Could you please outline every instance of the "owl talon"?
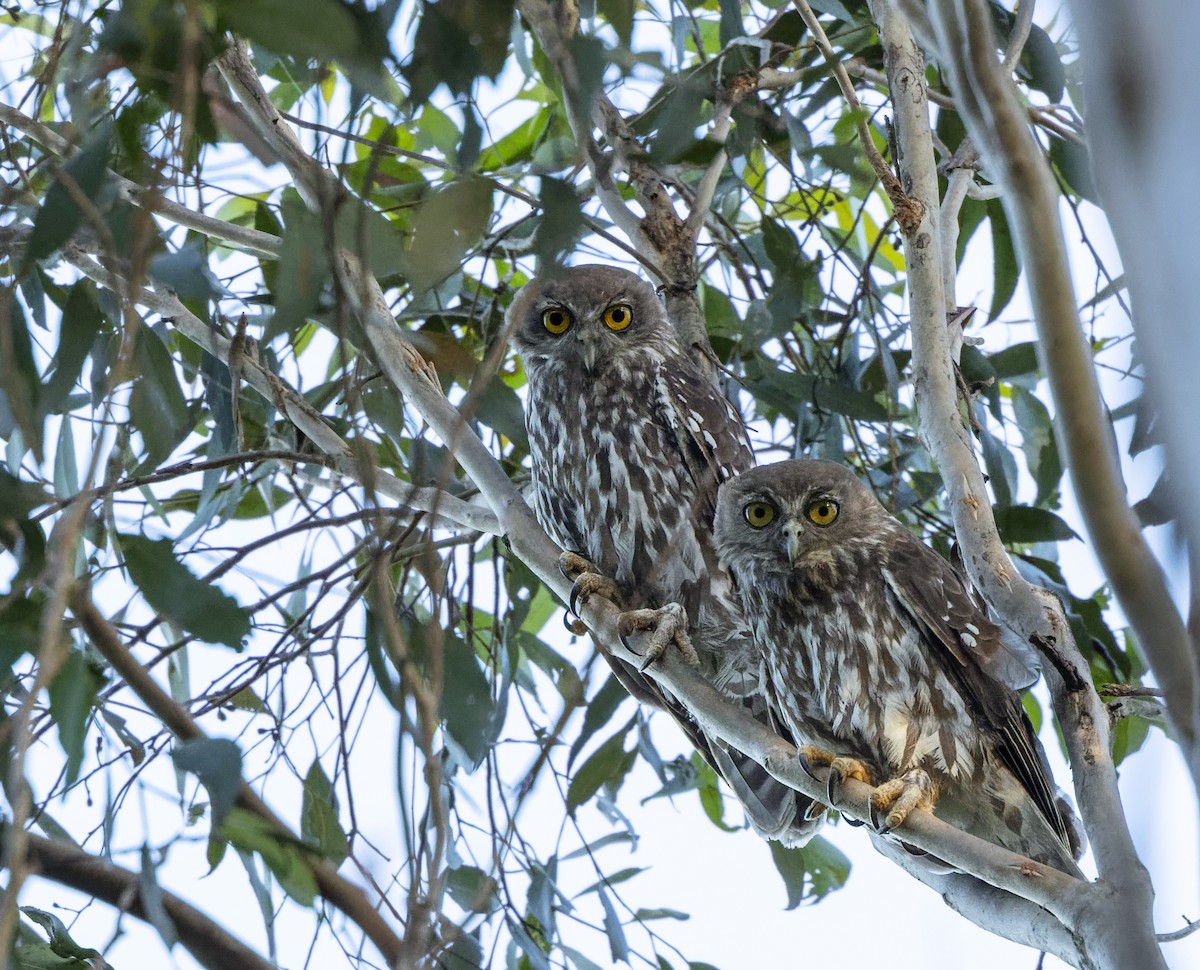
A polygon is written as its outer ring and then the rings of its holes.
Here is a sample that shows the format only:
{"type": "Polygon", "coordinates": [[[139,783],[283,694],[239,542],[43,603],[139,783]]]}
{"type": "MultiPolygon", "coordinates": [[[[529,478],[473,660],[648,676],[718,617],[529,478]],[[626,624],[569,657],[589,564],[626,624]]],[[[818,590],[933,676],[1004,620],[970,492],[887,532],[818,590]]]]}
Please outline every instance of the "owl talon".
{"type": "Polygon", "coordinates": [[[853,778],[871,784],[870,773],[865,764],[857,759],[851,757],[839,756],[827,750],[810,745],[802,745],[799,749],[799,755],[803,769],[816,781],[822,780],[811,770],[812,766],[825,767],[830,769],[825,779],[826,789],[826,802],[832,806],[837,799],[837,787],[847,778],[853,778]]]}
{"type": "Polygon", "coordinates": [[[592,595],[599,595],[619,605],[620,601],[619,591],[615,581],[601,574],[595,565],[583,557],[571,552],[565,552],[560,555],[558,563],[559,569],[565,578],[572,580],[573,584],[568,603],[569,613],[579,617],[579,608],[587,603],[592,595]]]}
{"type": "Polygon", "coordinates": [[[868,812],[872,826],[880,834],[887,834],[902,824],[914,809],[931,809],[937,798],[936,788],[927,772],[922,769],[913,769],[899,777],[891,779],[877,787],[869,799],[868,812]]]}
{"type": "Polygon", "coordinates": [[[618,620],[618,633],[623,644],[632,652],[637,653],[627,640],[630,633],[650,631],[639,669],[643,671],[664,655],[671,646],[675,646],[691,666],[696,667],[701,663],[687,633],[688,619],[686,613],[679,604],[671,603],[659,609],[644,609],[624,612],[618,620]]]}
{"type": "Polygon", "coordinates": [[[580,620],[574,617],[570,611],[563,614],[563,622],[566,629],[573,634],[577,636],[582,636],[588,632],[587,626],[580,620]]]}

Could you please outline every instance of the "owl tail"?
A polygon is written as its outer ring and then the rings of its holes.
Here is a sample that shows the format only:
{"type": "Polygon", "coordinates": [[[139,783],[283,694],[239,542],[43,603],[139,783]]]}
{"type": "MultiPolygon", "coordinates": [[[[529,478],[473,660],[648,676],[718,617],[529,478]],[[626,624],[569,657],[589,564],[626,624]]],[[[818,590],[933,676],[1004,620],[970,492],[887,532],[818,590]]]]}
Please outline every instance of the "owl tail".
{"type": "Polygon", "coordinates": [[[729,787],[743,808],[755,831],[765,838],[776,840],[789,847],[801,847],[813,838],[823,823],[824,813],[818,813],[816,818],[807,818],[806,813],[812,804],[810,799],[778,781],[754,760],[712,738],[709,747],[710,761],[729,787]]]}

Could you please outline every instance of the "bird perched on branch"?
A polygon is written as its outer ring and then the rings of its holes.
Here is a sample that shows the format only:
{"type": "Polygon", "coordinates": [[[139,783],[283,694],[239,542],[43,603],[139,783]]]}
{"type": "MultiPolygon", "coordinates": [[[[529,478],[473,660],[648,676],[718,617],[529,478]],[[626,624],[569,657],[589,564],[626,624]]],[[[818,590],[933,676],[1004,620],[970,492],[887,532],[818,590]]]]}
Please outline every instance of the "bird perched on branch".
{"type": "MultiPolygon", "coordinates": [[[[570,603],[603,593],[623,608],[622,631],[642,630],[647,663],[675,644],[719,690],[768,724],[760,659],[727,576],[717,563],[711,532],[718,484],[754,464],[741,416],[689,358],[652,287],[637,275],[613,266],[586,265],[562,270],[558,276],[534,279],[517,294],[508,313],[513,343],[522,357],[529,384],[526,417],[532,457],[533,499],[539,520],[564,551],[563,570],[575,583],[570,603]]],[[[757,831],[790,844],[806,842],[821,824],[822,808],[773,779],[755,762],[703,733],[680,702],[636,668],[604,653],[618,678],[636,698],[667,709],[699,751],[727,781],[757,831]]]]}
{"type": "Polygon", "coordinates": [[[938,816],[975,835],[1073,875],[1081,847],[1071,808],[1055,788],[1043,751],[1016,691],[1037,679],[1034,651],[1003,633],[949,563],[911,534],[848,469],[829,461],[796,460],[755,468],[721,486],[714,535],[721,560],[731,571],[766,664],[777,715],[804,744],[800,752],[808,762],[830,767],[831,801],[837,781],[850,776],[878,786],[870,799],[870,815],[880,833],[896,828],[915,807],[935,808],[938,816]]]}

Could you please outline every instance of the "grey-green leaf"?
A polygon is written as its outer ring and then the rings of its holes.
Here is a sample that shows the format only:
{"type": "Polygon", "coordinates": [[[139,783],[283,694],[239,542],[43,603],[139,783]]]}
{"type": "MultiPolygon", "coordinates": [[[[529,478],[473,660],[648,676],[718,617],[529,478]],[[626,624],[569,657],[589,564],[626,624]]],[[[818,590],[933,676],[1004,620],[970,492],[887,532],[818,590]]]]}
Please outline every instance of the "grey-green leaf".
{"type": "Polygon", "coordinates": [[[319,760],[314,759],[304,781],[301,818],[301,833],[304,838],[314,843],[325,857],[339,865],[349,856],[349,843],[345,832],[340,823],[336,793],[319,760]]]}
{"type": "Polygon", "coordinates": [[[171,754],[174,764],[178,769],[192,773],[198,778],[208,792],[212,809],[212,820],[214,827],[220,825],[233,807],[239,794],[242,781],[242,756],[237,744],[227,739],[217,739],[206,738],[178,743],[171,754]]]}
{"type": "Polygon", "coordinates": [[[207,642],[225,644],[239,650],[250,629],[250,614],[233,599],[214,586],[204,583],[176,558],[172,543],[168,540],[153,540],[139,535],[122,535],[120,541],[129,575],[152,608],[207,642]]]}

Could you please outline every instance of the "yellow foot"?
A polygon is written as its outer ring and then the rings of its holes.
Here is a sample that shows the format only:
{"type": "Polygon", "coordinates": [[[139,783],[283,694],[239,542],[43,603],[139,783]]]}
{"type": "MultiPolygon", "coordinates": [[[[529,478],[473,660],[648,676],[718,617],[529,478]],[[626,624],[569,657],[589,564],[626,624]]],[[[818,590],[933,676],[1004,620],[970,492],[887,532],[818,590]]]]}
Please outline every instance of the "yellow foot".
{"type": "Polygon", "coordinates": [[[626,638],[632,633],[650,631],[642,656],[645,658],[639,668],[644,671],[673,645],[678,649],[688,663],[695,667],[699,666],[699,658],[687,634],[688,622],[686,613],[680,604],[671,603],[659,609],[640,609],[622,613],[618,622],[618,631],[623,644],[629,649],[633,650],[626,638]]]}
{"type": "Polygon", "coordinates": [[[810,745],[801,745],[798,750],[802,767],[810,776],[817,780],[810,767],[828,767],[830,770],[826,780],[827,802],[832,805],[835,801],[837,785],[849,777],[872,785],[871,772],[864,763],[853,757],[836,755],[830,751],[810,745]]]}
{"type": "Polygon", "coordinates": [[[909,771],[878,786],[870,797],[868,809],[872,825],[882,835],[900,826],[914,809],[932,809],[937,797],[936,787],[926,771],[918,768],[909,771]]]}

